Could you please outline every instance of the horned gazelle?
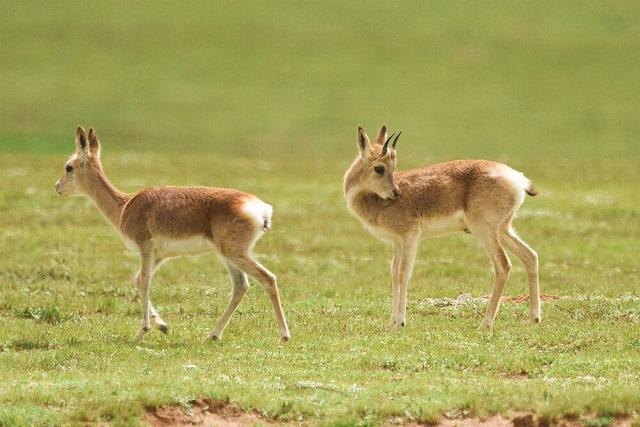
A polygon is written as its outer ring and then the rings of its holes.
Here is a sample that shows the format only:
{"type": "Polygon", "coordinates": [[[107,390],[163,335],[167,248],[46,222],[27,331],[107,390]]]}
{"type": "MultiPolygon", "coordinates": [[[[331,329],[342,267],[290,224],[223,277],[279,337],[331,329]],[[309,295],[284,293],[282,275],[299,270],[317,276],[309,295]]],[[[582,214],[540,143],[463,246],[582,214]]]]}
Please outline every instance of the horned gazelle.
{"type": "Polygon", "coordinates": [[[224,328],[249,287],[247,275],[252,276],[266,289],[274,308],[282,341],[287,341],[290,335],[282,308],[275,276],[253,258],[251,253],[255,243],[271,226],[272,207],[252,195],[231,189],[207,187],[150,187],[131,194],[122,193],[110,183],[103,170],[100,158],[100,143],[94,129],[90,129],[87,135],[82,127],[78,127],[76,134],[76,151],[65,164],[65,172],[55,185],[56,191],[63,196],[83,194],[91,198],[108,221],[116,227],[128,248],[140,254],[141,266],[135,279],[142,301],[142,325],[135,338],[140,340],[149,329],[151,319],[157,328],[166,333],[169,329],[150,301],[151,276],[165,260],[173,257],[196,254],[216,250],[225,260],[233,286],[231,300],[211,335],[212,340],[221,338],[224,328]]]}
{"type": "Polygon", "coordinates": [[[480,240],[493,263],[495,274],[495,285],[481,326],[492,327],[503,290],[511,270],[511,263],[504,249],[506,247],[522,261],[528,274],[530,298],[530,322],[541,322],[537,254],[513,231],[512,220],[527,194],[533,196],[537,194],[530,181],[522,174],[503,164],[482,160],[457,160],[396,173],[396,144],[400,135],[387,137],[387,128],[383,125],[373,145],[362,127],[357,128],[357,142],[360,153],[347,171],[344,178],[344,191],[348,208],[373,235],[392,243],[394,252],[391,270],[393,287],[391,328],[395,329],[406,325],[407,288],[419,242],[423,238],[461,231],[467,231],[480,240]]]}

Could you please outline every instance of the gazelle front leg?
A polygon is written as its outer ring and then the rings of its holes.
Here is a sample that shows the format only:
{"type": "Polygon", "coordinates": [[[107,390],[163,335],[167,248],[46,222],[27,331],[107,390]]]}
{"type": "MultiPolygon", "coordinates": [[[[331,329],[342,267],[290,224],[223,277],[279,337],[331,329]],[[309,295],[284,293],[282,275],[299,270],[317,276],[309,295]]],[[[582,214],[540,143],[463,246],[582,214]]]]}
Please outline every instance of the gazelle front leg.
{"type": "MultiPolygon", "coordinates": [[[[156,328],[157,328],[162,332],[166,334],[169,332],[169,328],[167,324],[161,317],[158,311],[154,307],[151,301],[149,301],[150,318],[156,328]]],[[[140,282],[140,271],[136,275],[136,284],[139,294],[142,295],[141,291],[140,282]]]]}
{"type": "Polygon", "coordinates": [[[398,302],[396,324],[396,328],[400,328],[406,326],[407,300],[407,293],[408,283],[411,276],[414,263],[417,252],[419,240],[419,235],[410,235],[403,240],[401,246],[401,258],[398,270],[398,302]]]}
{"type": "Polygon", "coordinates": [[[402,248],[400,244],[394,242],[393,247],[394,253],[391,265],[392,303],[392,310],[391,319],[388,328],[392,330],[397,328],[398,313],[399,305],[399,272],[402,255],[402,248]]]}
{"type": "Polygon", "coordinates": [[[141,340],[145,333],[149,331],[150,327],[150,287],[153,262],[150,247],[141,248],[140,289],[140,295],[142,302],[142,317],[141,326],[135,337],[136,342],[137,341],[141,340]]]}
{"type": "MultiPolygon", "coordinates": [[[[158,311],[154,307],[151,301],[149,301],[150,317],[156,328],[157,328],[162,332],[166,334],[169,332],[169,328],[167,324],[161,317],[158,311]]],[[[154,262],[151,275],[152,277],[162,263],[164,259],[155,259],[154,262]]],[[[136,275],[135,280],[136,286],[141,297],[142,298],[140,283],[140,269],[136,275]]]]}

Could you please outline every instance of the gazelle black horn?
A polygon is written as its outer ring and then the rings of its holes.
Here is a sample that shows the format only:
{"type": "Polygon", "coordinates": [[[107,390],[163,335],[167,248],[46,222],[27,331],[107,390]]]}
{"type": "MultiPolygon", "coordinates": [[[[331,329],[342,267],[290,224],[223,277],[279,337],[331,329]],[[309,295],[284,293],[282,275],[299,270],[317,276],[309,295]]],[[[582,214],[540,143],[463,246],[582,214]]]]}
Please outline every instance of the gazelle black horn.
{"type": "Polygon", "coordinates": [[[398,139],[402,133],[402,132],[401,130],[395,138],[392,144],[392,148],[395,150],[398,139]]]}
{"type": "Polygon", "coordinates": [[[391,139],[395,134],[395,133],[391,135],[386,139],[386,140],[383,146],[382,154],[383,156],[387,154],[388,145],[391,139]]]}

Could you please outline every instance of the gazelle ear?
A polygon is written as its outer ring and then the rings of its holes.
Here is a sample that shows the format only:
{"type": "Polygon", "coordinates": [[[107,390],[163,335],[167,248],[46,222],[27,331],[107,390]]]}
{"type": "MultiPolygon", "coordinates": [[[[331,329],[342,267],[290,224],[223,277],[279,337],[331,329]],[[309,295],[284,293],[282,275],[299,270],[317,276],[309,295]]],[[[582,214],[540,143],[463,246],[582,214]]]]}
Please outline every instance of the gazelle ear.
{"type": "Polygon", "coordinates": [[[90,150],[91,154],[95,157],[99,158],[100,156],[101,149],[101,145],[96,133],[96,131],[92,128],[90,128],[89,131],[88,138],[90,150]]]}
{"type": "Polygon", "coordinates": [[[386,125],[383,125],[380,130],[378,135],[376,139],[376,143],[382,146],[387,138],[387,129],[386,125]]]}
{"type": "Polygon", "coordinates": [[[76,133],[75,141],[76,147],[76,151],[78,154],[89,155],[89,146],[87,136],[85,130],[82,126],[78,126],[76,133]]]}
{"type": "Polygon", "coordinates": [[[361,156],[363,160],[367,160],[371,153],[371,148],[370,141],[364,129],[359,126],[357,136],[358,146],[360,150],[361,156]]]}

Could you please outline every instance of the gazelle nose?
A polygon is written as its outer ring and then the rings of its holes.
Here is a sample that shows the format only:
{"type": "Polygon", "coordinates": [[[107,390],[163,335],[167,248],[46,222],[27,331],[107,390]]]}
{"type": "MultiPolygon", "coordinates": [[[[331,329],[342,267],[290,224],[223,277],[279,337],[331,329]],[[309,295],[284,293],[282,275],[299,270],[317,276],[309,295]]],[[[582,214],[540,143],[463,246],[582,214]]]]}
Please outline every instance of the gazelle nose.
{"type": "Polygon", "coordinates": [[[394,199],[398,197],[399,197],[399,191],[398,193],[397,189],[393,189],[392,194],[393,192],[393,197],[394,199]]]}

